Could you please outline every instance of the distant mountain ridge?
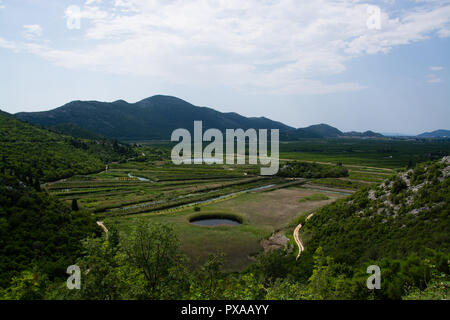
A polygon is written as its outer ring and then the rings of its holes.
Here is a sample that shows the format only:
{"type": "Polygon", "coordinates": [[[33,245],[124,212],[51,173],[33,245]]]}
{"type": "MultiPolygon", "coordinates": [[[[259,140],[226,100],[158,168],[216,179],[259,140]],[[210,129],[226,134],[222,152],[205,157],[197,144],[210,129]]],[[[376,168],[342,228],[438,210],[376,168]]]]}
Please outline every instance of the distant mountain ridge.
{"type": "Polygon", "coordinates": [[[343,132],[332,126],[325,124],[319,124],[317,125],[312,125],[305,128],[301,128],[282,133],[282,138],[285,140],[294,140],[306,138],[327,138],[348,137],[371,138],[381,138],[385,137],[382,134],[371,131],[367,131],[362,133],[354,131],[348,132],[343,132]]]}
{"type": "Polygon", "coordinates": [[[280,140],[294,140],[306,138],[365,137],[383,137],[382,135],[371,131],[367,131],[363,133],[351,132],[346,133],[326,124],[313,125],[305,128],[296,129],[280,122],[274,121],[264,117],[245,117],[236,113],[223,113],[208,107],[195,106],[179,98],[170,96],[156,95],[134,103],[129,103],[123,100],[118,100],[114,102],[82,101],[74,101],[53,110],[40,112],[22,112],[15,114],[18,119],[53,129],[59,132],[85,137],[90,133],[102,137],[107,137],[124,141],[151,140],[169,140],[174,129],[185,128],[192,132],[194,120],[203,120],[203,128],[217,128],[223,132],[227,129],[241,128],[245,130],[250,128],[259,129],[280,129],[280,140]]]}
{"type": "Polygon", "coordinates": [[[440,129],[441,130],[437,130],[430,132],[426,132],[419,135],[417,135],[417,137],[424,138],[450,138],[450,130],[446,130],[440,129]]]}
{"type": "Polygon", "coordinates": [[[175,129],[180,128],[192,129],[195,120],[202,120],[204,129],[209,128],[216,128],[223,131],[228,128],[243,128],[292,130],[293,128],[278,122],[262,117],[258,118],[254,117],[248,118],[235,113],[223,113],[207,107],[197,107],[181,99],[174,97],[157,95],[132,104],[122,100],[120,100],[111,103],[94,101],[74,101],[53,110],[41,112],[22,112],[15,115],[18,119],[48,127],[55,126],[65,123],[71,123],[75,125],[98,135],[123,140],[150,140],[154,139],[167,140],[175,129]]]}

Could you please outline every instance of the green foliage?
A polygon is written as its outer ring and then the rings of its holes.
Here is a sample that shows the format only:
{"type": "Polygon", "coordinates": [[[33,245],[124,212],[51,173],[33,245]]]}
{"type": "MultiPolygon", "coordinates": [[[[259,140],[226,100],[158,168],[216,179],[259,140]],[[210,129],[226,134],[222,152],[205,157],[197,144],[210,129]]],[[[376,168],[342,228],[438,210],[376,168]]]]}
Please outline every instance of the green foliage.
{"type": "Polygon", "coordinates": [[[84,140],[52,132],[20,121],[5,113],[0,112],[0,167],[1,171],[15,176],[31,185],[37,185],[37,180],[50,181],[69,177],[73,175],[101,171],[107,162],[123,160],[135,154],[131,147],[113,142],[109,140],[84,140]]]}
{"type": "Polygon", "coordinates": [[[79,211],[78,202],[77,204],[77,199],[73,199],[72,202],[72,210],[75,211],[79,211]]]}
{"type": "Polygon", "coordinates": [[[0,299],[9,300],[36,300],[43,299],[45,295],[45,287],[48,283],[46,277],[41,277],[40,274],[26,270],[15,276],[11,280],[10,286],[4,290],[0,288],[0,299]]]}
{"type": "MultiPolygon", "coordinates": [[[[430,278],[431,267],[424,263],[424,259],[434,260],[437,270],[449,275],[448,265],[444,262],[449,253],[450,215],[450,178],[442,177],[443,162],[423,163],[407,174],[412,185],[419,186],[418,191],[409,188],[405,180],[398,175],[370,192],[368,188],[359,191],[350,197],[338,201],[319,210],[302,229],[302,238],[307,240],[305,253],[310,253],[322,248],[324,255],[333,259],[334,263],[343,265],[349,268],[345,276],[350,279],[366,278],[364,266],[370,263],[381,266],[383,280],[382,290],[375,292],[375,298],[399,299],[405,294],[406,286],[414,286],[423,290],[430,278]],[[438,251],[424,250],[430,248],[438,251]]],[[[320,270],[315,263],[314,272],[326,272],[322,265],[320,270]]],[[[321,292],[314,292],[325,299],[329,295],[321,292]]],[[[365,294],[359,298],[367,298],[371,295],[365,294]]],[[[323,285],[328,288],[334,285],[323,285]]],[[[363,288],[363,283],[358,284],[363,288]]]]}
{"type": "Polygon", "coordinates": [[[179,251],[179,244],[175,234],[170,226],[163,224],[155,224],[142,220],[136,227],[129,238],[126,239],[123,246],[125,254],[132,265],[142,271],[146,282],[146,287],[148,290],[149,298],[161,298],[172,299],[176,298],[177,294],[176,290],[170,290],[179,283],[185,283],[183,277],[185,273],[184,265],[182,263],[184,258],[179,251]]]}
{"type": "Polygon", "coordinates": [[[249,118],[233,113],[222,113],[212,109],[203,107],[197,107],[176,97],[157,95],[135,103],[128,103],[122,100],[110,103],[93,101],[74,101],[52,111],[20,113],[16,114],[19,119],[46,126],[53,126],[69,122],[98,135],[129,141],[150,140],[169,140],[174,129],[181,128],[186,128],[192,132],[194,120],[202,120],[205,127],[218,129],[224,132],[227,128],[284,129],[292,129],[281,123],[264,118],[249,118]]]}
{"type": "Polygon", "coordinates": [[[392,189],[391,187],[391,191],[393,194],[397,194],[399,193],[403,190],[407,188],[407,185],[402,178],[401,180],[397,175],[393,182],[392,189]]]}
{"type": "Polygon", "coordinates": [[[341,162],[346,165],[358,165],[385,168],[395,168],[404,167],[418,163],[431,160],[436,160],[450,154],[450,139],[439,140],[421,139],[380,139],[331,138],[327,139],[307,139],[280,144],[280,158],[305,161],[328,162],[341,162]]]}
{"type": "Polygon", "coordinates": [[[73,264],[82,251],[81,240],[91,234],[97,233],[100,229],[96,226],[94,217],[89,213],[82,211],[75,212],[70,210],[70,207],[42,192],[38,192],[24,184],[15,177],[0,175],[0,287],[7,288],[13,278],[20,279],[29,279],[30,274],[20,275],[20,272],[33,270],[33,274],[40,275],[46,274],[51,279],[64,276],[67,266],[73,264]]]}
{"type": "Polygon", "coordinates": [[[278,175],[284,177],[291,177],[314,178],[341,177],[345,177],[348,176],[348,170],[344,167],[339,165],[335,166],[316,164],[318,163],[298,162],[288,162],[279,170],[278,175]]]}
{"type": "Polygon", "coordinates": [[[222,293],[223,275],[222,270],[224,254],[222,253],[217,253],[215,254],[210,254],[207,261],[199,269],[194,278],[195,279],[191,284],[189,290],[189,294],[191,299],[207,300],[213,299],[212,300],[220,298],[222,293]]]}

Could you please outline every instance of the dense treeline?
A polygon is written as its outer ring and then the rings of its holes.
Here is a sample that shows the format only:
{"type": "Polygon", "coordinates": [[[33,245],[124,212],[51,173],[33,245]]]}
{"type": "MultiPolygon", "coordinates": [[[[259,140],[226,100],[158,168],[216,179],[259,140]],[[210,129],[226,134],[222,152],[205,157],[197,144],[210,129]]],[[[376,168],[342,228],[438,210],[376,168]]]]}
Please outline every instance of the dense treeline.
{"type": "Polygon", "coordinates": [[[17,120],[7,113],[0,112],[0,172],[16,176],[23,180],[32,178],[41,181],[50,181],[68,177],[77,174],[84,174],[102,170],[105,163],[127,159],[136,154],[132,147],[110,140],[92,140],[80,139],[55,133],[17,120]]]}
{"type": "Polygon", "coordinates": [[[43,276],[50,280],[64,277],[66,268],[75,262],[76,258],[81,255],[82,249],[81,240],[94,234],[99,234],[99,229],[92,214],[82,211],[73,212],[69,205],[52,198],[45,193],[36,191],[33,187],[28,185],[14,177],[1,174],[0,179],[0,288],[7,288],[12,285],[14,281],[24,275],[36,277],[43,276]]]}
{"type": "MultiPolygon", "coordinates": [[[[122,234],[109,225],[109,233],[100,235],[101,229],[96,225],[94,216],[78,208],[77,202],[69,203],[60,202],[40,190],[40,182],[103,169],[106,162],[134,157],[139,161],[159,161],[167,158],[167,151],[156,153],[155,149],[131,148],[113,141],[85,140],[60,135],[16,120],[5,114],[0,114],[0,298],[7,299],[340,299],[403,298],[448,298],[449,269],[450,185],[448,162],[439,161],[421,164],[414,169],[397,175],[375,188],[361,190],[351,196],[321,209],[303,225],[301,237],[306,247],[299,260],[289,251],[275,251],[260,255],[255,263],[245,271],[238,273],[226,273],[222,272],[223,256],[214,253],[204,265],[193,268],[187,257],[182,254],[175,232],[168,225],[150,224],[143,219],[131,234],[122,234]],[[380,266],[382,273],[382,290],[371,291],[366,288],[366,267],[373,264],[380,266]],[[65,268],[75,263],[82,269],[81,290],[67,290],[65,268]]],[[[347,170],[341,166],[331,166],[308,163],[291,162],[279,171],[282,176],[311,178],[348,176],[347,170]]]]}
{"type": "Polygon", "coordinates": [[[335,166],[318,164],[316,163],[302,162],[295,161],[291,162],[288,162],[279,170],[278,175],[284,177],[290,177],[313,178],[333,178],[344,177],[348,176],[348,170],[340,164],[335,166]]]}
{"type": "Polygon", "coordinates": [[[430,254],[430,249],[435,250],[432,255],[441,257],[429,265],[434,265],[436,272],[445,274],[448,282],[449,268],[448,262],[450,229],[450,192],[449,163],[442,161],[419,164],[415,169],[396,175],[372,190],[368,188],[359,191],[349,198],[340,200],[319,210],[302,228],[302,237],[305,241],[306,250],[305,255],[313,255],[318,248],[322,248],[325,255],[330,257],[345,270],[346,277],[355,277],[359,266],[376,261],[385,273],[389,275],[390,280],[385,282],[384,289],[376,293],[381,297],[398,298],[405,293],[406,287],[413,285],[424,288],[431,269],[421,264],[430,254]]]}
{"type": "Polygon", "coordinates": [[[83,243],[86,254],[75,262],[81,269],[81,290],[69,290],[64,280],[51,281],[43,274],[26,271],[14,278],[10,287],[3,291],[3,298],[76,299],[274,299],[327,299],[420,298],[436,299],[447,298],[448,273],[441,273],[448,265],[449,255],[429,250],[420,258],[412,253],[404,259],[384,259],[376,261],[370,261],[360,266],[351,266],[337,262],[331,257],[326,255],[320,246],[313,255],[304,255],[297,261],[292,253],[279,250],[260,255],[257,260],[248,270],[238,273],[226,273],[222,272],[223,254],[213,253],[203,265],[193,268],[187,257],[182,254],[176,234],[170,226],[162,224],[152,224],[144,220],[129,235],[119,234],[115,228],[110,226],[108,234],[104,234],[99,238],[88,238],[83,243]],[[382,288],[380,292],[367,289],[366,284],[367,275],[365,271],[368,264],[378,264],[382,270],[382,288]]]}

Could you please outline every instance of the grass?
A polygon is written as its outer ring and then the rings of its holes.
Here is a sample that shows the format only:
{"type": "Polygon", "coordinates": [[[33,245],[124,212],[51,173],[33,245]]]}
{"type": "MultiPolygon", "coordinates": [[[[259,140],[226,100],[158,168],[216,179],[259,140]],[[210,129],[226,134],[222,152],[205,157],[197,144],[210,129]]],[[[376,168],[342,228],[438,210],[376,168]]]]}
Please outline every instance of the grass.
{"type": "Polygon", "coordinates": [[[300,203],[308,201],[320,201],[327,200],[330,198],[326,195],[321,193],[317,193],[310,196],[307,196],[298,200],[300,203]]]}
{"type": "Polygon", "coordinates": [[[298,203],[298,198],[311,196],[319,192],[298,188],[288,188],[265,192],[241,194],[232,198],[200,206],[202,211],[196,212],[194,206],[177,210],[118,217],[110,217],[105,219],[105,224],[115,224],[123,233],[128,233],[142,219],[148,219],[155,222],[169,223],[173,226],[182,244],[182,249],[191,259],[195,263],[203,263],[210,252],[221,251],[226,254],[225,268],[229,271],[238,271],[243,269],[252,262],[251,257],[263,250],[260,244],[261,240],[268,238],[273,232],[291,227],[292,223],[295,219],[343,196],[336,194],[329,194],[328,200],[320,202],[311,201],[302,203],[298,203]],[[224,226],[210,227],[191,225],[190,220],[200,217],[230,217],[242,222],[242,225],[235,227],[224,226]]]}
{"type": "MultiPolygon", "coordinates": [[[[324,141],[324,152],[285,152],[282,157],[289,154],[298,159],[312,161],[321,161],[334,165],[340,161],[349,171],[349,177],[307,180],[304,186],[292,185],[300,182],[278,177],[267,178],[258,176],[257,166],[217,165],[188,165],[176,166],[167,161],[149,162],[131,162],[111,164],[108,171],[89,175],[78,175],[66,180],[47,185],[48,192],[66,201],[77,198],[79,206],[97,213],[106,225],[116,225],[125,236],[143,219],[172,225],[181,243],[182,250],[190,257],[193,264],[203,263],[209,254],[219,250],[226,254],[225,269],[229,271],[240,271],[253,262],[252,257],[262,250],[260,243],[274,232],[282,231],[293,241],[291,233],[297,224],[317,209],[338,199],[355,190],[386,179],[395,172],[393,162],[390,168],[382,167],[383,161],[376,163],[374,154],[359,154],[354,146],[354,161],[346,154],[327,149],[332,147],[328,141],[324,141]],[[242,225],[234,227],[226,226],[207,227],[190,224],[190,219],[205,217],[226,217],[241,221],[242,225]],[[275,188],[259,192],[238,194],[204,203],[195,203],[202,201],[269,184],[275,184],[275,188]],[[146,178],[150,181],[141,181],[129,178],[129,172],[134,176],[146,178]]],[[[297,146],[305,146],[306,142],[298,142],[288,145],[288,149],[297,146]]],[[[340,141],[336,148],[344,147],[340,141]]]]}
{"type": "Polygon", "coordinates": [[[338,188],[356,190],[367,186],[368,184],[362,182],[347,180],[336,178],[324,178],[322,179],[318,179],[312,180],[310,184],[313,185],[317,185],[321,186],[338,188]]]}
{"type": "Polygon", "coordinates": [[[439,158],[450,153],[450,140],[398,139],[363,139],[341,138],[334,138],[332,139],[306,139],[299,141],[285,142],[280,144],[280,158],[285,159],[335,163],[340,162],[346,165],[352,165],[379,168],[388,168],[393,169],[407,166],[409,162],[415,163],[439,158]]]}

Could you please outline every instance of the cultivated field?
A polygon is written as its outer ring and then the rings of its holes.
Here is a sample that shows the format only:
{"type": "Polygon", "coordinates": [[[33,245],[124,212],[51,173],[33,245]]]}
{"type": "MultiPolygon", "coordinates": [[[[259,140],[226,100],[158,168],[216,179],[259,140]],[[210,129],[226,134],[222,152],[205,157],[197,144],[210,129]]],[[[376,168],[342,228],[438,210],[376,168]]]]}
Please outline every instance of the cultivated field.
{"type": "Polygon", "coordinates": [[[250,264],[256,255],[263,250],[261,242],[277,232],[285,235],[296,252],[292,237],[292,232],[300,218],[341,197],[345,197],[359,188],[382,181],[396,171],[388,168],[352,165],[344,165],[349,171],[349,177],[343,178],[297,179],[258,176],[259,168],[255,166],[205,165],[190,165],[176,166],[167,161],[147,162],[130,161],[111,164],[101,173],[77,176],[45,185],[48,191],[59,198],[68,201],[77,200],[79,206],[92,211],[107,227],[113,225],[126,235],[138,224],[145,219],[152,221],[172,224],[184,250],[194,264],[203,262],[210,253],[221,251],[226,254],[225,263],[226,270],[241,270],[250,264]],[[226,226],[207,227],[194,225],[189,222],[191,218],[199,214],[209,216],[231,215],[242,221],[242,225],[234,227],[226,226]]]}
{"type": "Polygon", "coordinates": [[[105,223],[118,225],[119,229],[128,232],[137,223],[143,219],[148,219],[155,222],[168,223],[173,225],[185,252],[196,262],[204,262],[209,253],[220,251],[226,253],[226,260],[225,269],[230,270],[242,270],[252,261],[252,257],[262,250],[260,242],[276,231],[288,229],[295,225],[295,219],[345,195],[336,193],[324,192],[295,187],[265,192],[251,192],[226,200],[201,206],[200,212],[196,212],[193,207],[187,209],[159,214],[152,213],[107,219],[105,223]],[[242,219],[243,225],[234,227],[228,226],[207,227],[190,224],[190,218],[200,213],[206,216],[215,216],[219,214],[234,215],[242,219]],[[298,201],[302,199],[318,193],[326,195],[328,199],[319,201],[310,200],[306,201],[298,201]]]}

